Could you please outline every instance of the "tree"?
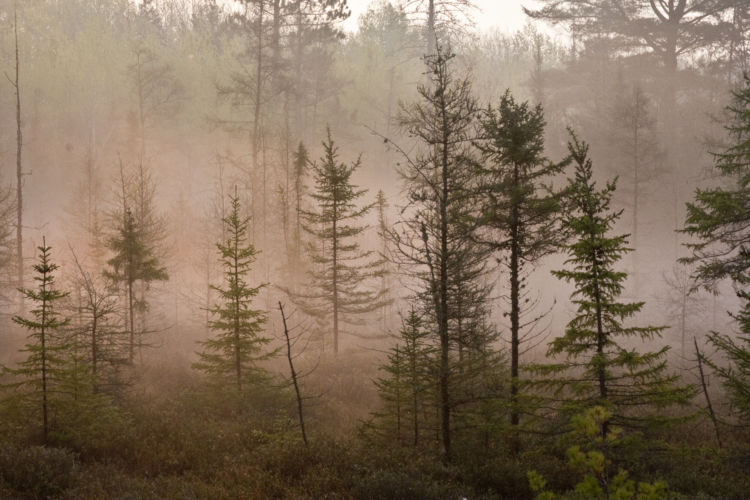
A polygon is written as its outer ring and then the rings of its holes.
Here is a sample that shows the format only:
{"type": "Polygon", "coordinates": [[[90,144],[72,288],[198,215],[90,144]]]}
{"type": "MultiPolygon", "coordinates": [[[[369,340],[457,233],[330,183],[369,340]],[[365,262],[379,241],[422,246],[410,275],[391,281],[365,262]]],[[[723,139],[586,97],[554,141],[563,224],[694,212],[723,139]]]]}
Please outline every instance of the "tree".
{"type": "MultiPolygon", "coordinates": [[[[622,170],[624,178],[631,190],[630,208],[632,215],[631,238],[632,244],[637,250],[639,242],[639,221],[644,187],[655,181],[660,173],[659,168],[660,152],[652,101],[638,84],[633,84],[630,89],[623,85],[614,105],[613,122],[615,143],[623,160],[622,170]]],[[[636,274],[638,266],[637,261],[633,267],[636,274]]]]}
{"type": "Polygon", "coordinates": [[[90,369],[90,375],[93,393],[97,392],[108,382],[115,382],[115,380],[107,380],[105,368],[110,367],[116,369],[127,360],[127,353],[123,352],[122,333],[122,325],[118,324],[115,318],[117,311],[117,298],[106,282],[102,283],[93,275],[85,270],[73,252],[74,261],[78,270],[77,285],[79,289],[79,303],[76,308],[79,316],[79,323],[76,328],[83,337],[81,343],[82,349],[86,351],[84,358],[90,369]]]}
{"type": "Polygon", "coordinates": [[[518,103],[507,90],[496,109],[489,107],[480,117],[482,140],[476,143],[483,156],[478,165],[478,171],[483,178],[482,194],[483,198],[479,224],[486,234],[479,237],[492,249],[509,272],[510,309],[511,383],[511,403],[510,422],[513,427],[519,425],[519,364],[521,343],[529,341],[530,329],[539,318],[534,314],[532,321],[521,324],[523,317],[532,314],[528,305],[535,303],[524,300],[525,277],[524,272],[545,256],[555,251],[562,240],[558,222],[560,192],[556,192],[543,183],[561,172],[568,162],[553,163],[544,156],[544,131],[545,123],[541,104],[531,108],[528,103],[518,103]]]}
{"type": "Polygon", "coordinates": [[[742,423],[750,422],[750,294],[741,293],[740,297],[743,301],[743,308],[739,313],[733,316],[739,324],[741,333],[735,337],[714,331],[709,334],[708,341],[725,359],[724,363],[711,360],[699,354],[699,360],[705,361],[719,377],[729,397],[732,407],[732,413],[737,415],[742,423]]]}
{"type": "Polygon", "coordinates": [[[245,384],[256,382],[263,371],[257,366],[257,362],[269,358],[273,353],[263,353],[262,348],[271,340],[261,335],[267,318],[264,311],[252,308],[252,301],[265,285],[250,286],[246,279],[256,258],[257,252],[253,245],[249,243],[247,234],[250,218],[241,215],[239,198],[235,189],[235,195],[230,197],[231,208],[229,213],[223,220],[227,236],[225,241],[217,244],[224,271],[225,287],[212,287],[219,295],[221,302],[210,309],[213,319],[209,323],[209,329],[217,333],[214,338],[199,342],[204,351],[198,353],[199,361],[193,364],[194,368],[201,370],[221,382],[232,382],[240,392],[245,384]]]}
{"type": "Polygon", "coordinates": [[[387,362],[380,368],[386,375],[374,381],[384,406],[383,410],[372,415],[380,430],[389,438],[394,434],[398,443],[406,442],[413,446],[418,446],[427,426],[424,422],[433,393],[430,375],[434,364],[433,349],[428,343],[429,333],[420,314],[412,307],[408,315],[402,318],[402,326],[395,346],[389,350],[387,362]]]}
{"type": "Polygon", "coordinates": [[[339,160],[339,153],[328,128],[326,140],[322,142],[324,153],[318,162],[312,164],[316,188],[310,195],[316,206],[313,211],[303,210],[304,228],[315,239],[308,243],[308,251],[312,259],[313,269],[309,271],[309,292],[294,293],[293,297],[303,311],[317,317],[322,328],[332,327],[334,355],[339,353],[340,333],[355,334],[353,330],[343,330],[342,325],[354,326],[362,324],[361,315],[379,309],[383,304],[383,292],[368,289],[368,281],[378,277],[382,269],[381,262],[372,258],[373,251],[363,251],[356,240],[368,227],[356,223],[369,213],[374,204],[357,206],[357,202],[367,191],[352,184],[351,176],[362,165],[359,158],[349,166],[339,160]]]}
{"type": "Polygon", "coordinates": [[[708,362],[721,379],[741,417],[747,419],[750,414],[750,311],[750,294],[747,289],[750,279],[750,192],[747,188],[750,184],[750,77],[745,76],[744,86],[733,93],[733,103],[726,108],[729,113],[729,122],[725,127],[733,144],[720,153],[713,153],[715,169],[724,183],[725,187],[697,189],[694,201],[687,204],[687,215],[683,231],[699,240],[686,245],[693,253],[682,262],[698,264],[693,274],[698,285],[711,289],[722,279],[730,279],[742,303],[742,311],[732,316],[738,323],[741,334],[735,339],[728,335],[712,331],[708,340],[727,358],[728,364],[723,366],[717,362],[708,362]]]}
{"type": "MultiPolygon", "coordinates": [[[[417,87],[421,100],[403,107],[398,121],[405,132],[416,141],[416,154],[408,155],[404,149],[396,146],[404,157],[402,170],[409,204],[402,209],[403,218],[391,232],[395,250],[400,255],[399,264],[409,267],[414,289],[426,312],[425,321],[433,325],[436,347],[436,387],[439,418],[439,436],[441,459],[448,463],[452,457],[452,436],[451,415],[456,409],[461,391],[484,387],[479,382],[487,365],[492,363],[492,344],[497,334],[488,322],[489,311],[488,300],[490,290],[485,278],[487,252],[475,241],[477,194],[477,176],[473,173],[472,144],[477,108],[468,79],[455,80],[449,64],[453,56],[438,47],[435,56],[426,57],[428,83],[417,87]]],[[[474,399],[475,393],[463,392],[460,399],[466,403],[474,399]]]]}
{"type": "MultiPolygon", "coordinates": [[[[577,412],[600,404],[612,413],[611,423],[627,427],[636,427],[668,420],[658,412],[671,405],[687,403],[694,392],[692,387],[677,385],[678,376],[667,373],[666,357],[668,345],[655,352],[640,353],[624,346],[624,340],[635,338],[645,341],[660,337],[665,326],[625,326],[624,322],[641,311],[644,302],[619,302],[627,274],[616,270],[614,265],[628,252],[626,235],[609,236],[610,232],[623,211],[609,211],[615,182],[608,182],[600,191],[593,180],[592,162],[588,157],[588,146],[571,132],[572,138],[568,147],[575,166],[575,177],[569,180],[569,199],[563,222],[572,243],[566,244],[568,269],[553,271],[555,276],[574,285],[573,302],[577,307],[577,313],[568,324],[564,334],[549,343],[548,356],[565,356],[565,361],[547,366],[544,371],[555,374],[555,379],[550,382],[560,390],[567,389],[573,391],[571,396],[562,395],[568,405],[577,412]]],[[[607,437],[608,421],[602,424],[602,436],[607,437]]]]}
{"type": "Polygon", "coordinates": [[[308,153],[303,143],[300,142],[294,156],[294,179],[293,183],[294,195],[294,209],[295,213],[294,218],[295,222],[294,233],[294,240],[295,264],[299,265],[301,254],[302,244],[303,206],[302,202],[306,187],[305,184],[305,179],[309,162],[308,153]]]}
{"type": "Polygon", "coordinates": [[[279,301],[278,303],[283,325],[285,341],[286,341],[286,355],[290,370],[290,375],[295,392],[299,425],[304,444],[307,446],[308,442],[307,436],[305,428],[303,408],[303,399],[301,395],[299,383],[300,374],[297,371],[294,366],[292,351],[293,342],[290,337],[290,330],[287,324],[287,317],[284,312],[282,303],[279,301]]]}
{"type": "Polygon", "coordinates": [[[136,343],[140,347],[142,343],[141,335],[145,332],[139,332],[137,340],[136,336],[135,317],[137,311],[142,315],[146,309],[145,301],[139,301],[136,296],[138,284],[145,286],[154,281],[164,281],[168,279],[168,274],[154,253],[154,248],[148,245],[146,239],[146,228],[137,221],[129,206],[125,205],[114,233],[107,241],[107,246],[115,255],[107,261],[109,268],[104,271],[104,276],[115,284],[124,285],[127,303],[127,330],[129,334],[129,353],[128,358],[130,363],[134,363],[136,343]]]}
{"type": "Polygon", "coordinates": [[[469,12],[474,6],[472,0],[407,0],[404,5],[417,16],[423,22],[425,27],[426,55],[434,57],[438,44],[448,42],[448,36],[462,33],[462,28],[470,19],[469,12]]]}
{"type": "MultiPolygon", "coordinates": [[[[13,236],[14,220],[17,214],[13,190],[10,186],[0,185],[0,286],[4,288],[9,285],[17,283],[17,279],[12,276],[14,251],[15,241],[13,236]]],[[[4,295],[4,290],[0,289],[0,297],[4,300],[12,300],[4,295]]]]}
{"type": "MultiPolygon", "coordinates": [[[[389,248],[389,242],[388,238],[389,230],[389,226],[386,213],[388,206],[387,200],[383,191],[379,190],[376,196],[377,226],[377,233],[380,240],[379,251],[381,259],[380,280],[380,296],[387,297],[390,293],[390,286],[391,282],[390,277],[391,271],[388,264],[389,248]]],[[[392,300],[388,300],[381,306],[381,327],[385,330],[387,326],[389,317],[389,306],[392,300]]]]}
{"type": "Polygon", "coordinates": [[[723,40],[731,26],[722,16],[736,4],[736,0],[684,0],[665,2],[658,2],[651,0],[541,0],[543,6],[537,10],[523,9],[531,18],[548,20],[553,23],[566,23],[574,34],[583,38],[598,37],[605,34],[618,42],[621,50],[646,49],[659,59],[666,70],[671,73],[676,73],[678,57],[703,49],[723,40]]]}
{"type": "MultiPolygon", "coordinates": [[[[16,211],[17,215],[16,226],[16,260],[17,286],[20,290],[24,285],[23,240],[23,177],[22,160],[23,144],[21,104],[20,73],[19,48],[18,41],[18,27],[17,2],[14,2],[13,16],[14,21],[15,73],[15,79],[12,83],[15,90],[16,104],[16,134],[17,138],[16,145],[16,211]]],[[[20,294],[20,309],[23,314],[25,306],[23,305],[24,293],[20,294]]]]}
{"type": "Polygon", "coordinates": [[[743,287],[750,283],[750,230],[747,225],[750,221],[750,194],[747,189],[750,184],[750,77],[745,77],[744,85],[740,90],[733,92],[733,103],[726,108],[730,116],[729,123],[725,126],[732,144],[723,152],[713,153],[715,171],[727,187],[697,188],[694,201],[686,204],[687,213],[683,232],[699,240],[685,245],[693,253],[682,262],[698,264],[694,274],[699,286],[710,288],[720,280],[728,278],[737,286],[743,287]]]}
{"type": "Polygon", "coordinates": [[[31,312],[32,318],[14,316],[13,321],[29,331],[29,340],[22,352],[29,353],[18,369],[9,370],[12,374],[23,378],[18,385],[29,387],[31,397],[40,399],[42,413],[43,443],[48,443],[49,431],[50,403],[54,393],[54,385],[59,384],[64,375],[65,360],[62,354],[68,347],[63,343],[60,330],[69,323],[69,318],[61,318],[55,307],[68,294],[55,288],[54,273],[59,267],[50,260],[51,249],[44,238],[39,250],[39,261],[34,267],[36,274],[34,278],[38,285],[37,289],[21,289],[22,294],[36,306],[31,312]]]}

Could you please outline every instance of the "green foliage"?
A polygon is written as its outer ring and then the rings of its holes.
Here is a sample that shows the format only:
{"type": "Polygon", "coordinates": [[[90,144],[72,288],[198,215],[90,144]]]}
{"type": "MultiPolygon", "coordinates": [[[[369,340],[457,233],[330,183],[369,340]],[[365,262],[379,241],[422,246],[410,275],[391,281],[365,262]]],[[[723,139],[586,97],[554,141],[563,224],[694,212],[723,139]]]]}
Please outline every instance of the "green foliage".
{"type": "Polygon", "coordinates": [[[144,290],[152,281],[164,281],[168,279],[168,274],[155,253],[156,249],[150,240],[149,233],[153,228],[137,218],[128,206],[124,205],[122,214],[118,214],[117,223],[114,234],[106,241],[107,248],[115,255],[107,261],[109,268],[103,271],[103,275],[114,284],[124,286],[127,299],[129,343],[129,362],[134,362],[136,344],[142,345],[141,335],[145,332],[140,331],[136,342],[135,313],[136,309],[141,315],[147,310],[147,304],[142,294],[139,299],[135,288],[136,283],[140,284],[144,290]]]}
{"type": "Polygon", "coordinates": [[[21,289],[22,294],[35,305],[31,312],[33,318],[13,317],[13,321],[29,331],[29,340],[22,352],[28,353],[18,368],[4,370],[20,380],[10,385],[21,391],[14,396],[38,408],[41,407],[43,442],[47,443],[50,426],[50,406],[64,382],[70,379],[71,365],[67,356],[70,346],[60,330],[69,323],[69,318],[61,318],[56,309],[57,302],[66,297],[68,293],[55,289],[54,271],[59,267],[50,260],[51,249],[43,238],[43,244],[39,248],[39,262],[33,266],[36,273],[34,280],[38,284],[38,289],[21,289]]]}
{"type": "Polygon", "coordinates": [[[20,494],[42,499],[51,498],[60,498],[63,493],[74,484],[77,478],[79,466],[76,455],[72,452],[65,449],[40,446],[17,446],[5,444],[0,447],[0,476],[14,492],[14,497],[20,494]]]}
{"type": "Polygon", "coordinates": [[[704,359],[719,377],[729,397],[733,410],[742,422],[750,422],[750,332],[747,315],[750,311],[750,298],[744,291],[740,296],[745,302],[742,312],[736,316],[741,325],[743,334],[734,337],[716,332],[711,332],[708,337],[708,341],[725,357],[725,361],[721,362],[704,358],[704,359]]]}
{"type": "Polygon", "coordinates": [[[626,273],[616,270],[615,266],[628,250],[626,235],[610,236],[611,229],[622,213],[610,211],[610,203],[615,184],[609,181],[601,191],[597,189],[588,152],[588,145],[573,135],[568,149],[576,166],[575,177],[569,181],[569,202],[563,222],[571,242],[566,246],[569,269],[553,271],[554,276],[574,284],[573,302],[577,307],[577,314],[568,324],[564,335],[549,343],[548,356],[566,356],[563,362],[541,368],[542,373],[556,375],[549,383],[576,413],[595,405],[605,406],[613,415],[614,424],[632,427],[668,421],[662,410],[673,405],[687,403],[695,391],[691,386],[679,386],[677,376],[667,373],[666,356],[668,345],[655,352],[640,353],[625,346],[624,341],[634,337],[643,341],[658,338],[665,327],[649,326],[644,327],[624,326],[626,322],[642,309],[644,302],[622,302],[618,300],[623,290],[626,273]]]}
{"type": "Polygon", "coordinates": [[[236,385],[238,390],[242,389],[243,384],[259,382],[265,375],[264,371],[256,365],[257,361],[268,359],[274,353],[263,353],[262,348],[271,340],[261,335],[267,319],[265,311],[252,308],[252,302],[265,284],[253,287],[248,284],[247,278],[255,261],[257,252],[253,245],[247,241],[247,231],[250,218],[241,216],[239,196],[235,193],[230,199],[231,211],[223,220],[228,241],[217,244],[224,270],[225,287],[211,287],[219,293],[221,303],[214,306],[210,311],[214,319],[209,322],[209,329],[218,333],[214,338],[200,342],[204,350],[198,353],[199,361],[192,366],[205,372],[222,384],[229,383],[236,385]]]}
{"type": "Polygon", "coordinates": [[[396,345],[390,349],[387,363],[380,367],[386,374],[375,381],[384,409],[372,415],[378,430],[387,441],[395,438],[398,443],[416,446],[420,443],[420,438],[433,422],[431,417],[425,422],[426,416],[431,415],[427,408],[434,403],[434,393],[431,386],[431,378],[434,372],[434,349],[428,343],[429,332],[425,328],[422,318],[413,307],[407,316],[402,319],[402,325],[396,345]]]}
{"type": "Polygon", "coordinates": [[[324,151],[321,161],[311,164],[316,187],[310,196],[315,203],[314,209],[301,211],[304,221],[303,228],[314,238],[308,245],[308,252],[312,260],[312,268],[309,272],[309,283],[305,291],[294,291],[291,296],[301,310],[317,319],[320,334],[331,330],[333,334],[332,344],[334,353],[339,352],[339,333],[363,336],[354,329],[365,325],[361,315],[379,309],[385,302],[383,298],[384,291],[375,291],[375,284],[368,283],[382,274],[382,262],[372,259],[373,251],[362,251],[356,238],[361,236],[368,227],[358,222],[370,212],[374,204],[358,206],[357,201],[368,191],[352,184],[351,176],[361,165],[360,158],[350,165],[340,162],[338,149],[328,128],[327,138],[322,144],[324,151]]]}
{"type": "Polygon", "coordinates": [[[104,271],[104,275],[116,283],[123,282],[131,286],[137,281],[147,282],[169,279],[165,268],[160,263],[158,257],[154,255],[154,248],[150,247],[145,239],[146,228],[139,224],[130,209],[126,208],[121,221],[116,230],[115,235],[110,238],[107,243],[108,248],[115,254],[107,263],[111,268],[104,271]]]}
{"type": "Polygon", "coordinates": [[[745,76],[744,87],[733,93],[733,103],[726,108],[730,115],[729,122],[725,127],[733,144],[721,153],[714,153],[715,169],[724,182],[724,186],[696,190],[694,202],[687,203],[687,213],[685,225],[682,231],[699,239],[686,245],[693,254],[681,260],[687,263],[699,263],[694,276],[700,285],[711,288],[717,280],[728,278],[742,287],[750,283],[750,231],[747,224],[750,219],[749,194],[750,178],[750,77],[745,76]]]}
{"type": "MultiPolygon", "coordinates": [[[[482,140],[476,144],[483,155],[478,170],[483,179],[482,193],[484,198],[478,224],[486,231],[482,238],[496,254],[497,259],[508,269],[508,275],[511,357],[511,425],[518,425],[520,416],[519,399],[519,380],[520,346],[522,342],[522,316],[529,317],[537,301],[532,301],[525,290],[527,281],[523,271],[540,259],[556,250],[562,239],[557,216],[560,209],[560,193],[543,184],[561,171],[568,162],[554,163],[544,157],[544,117],[541,105],[531,108],[527,102],[519,104],[506,90],[497,109],[490,107],[480,117],[482,140]]],[[[541,318],[526,322],[527,330],[533,330],[541,318]]],[[[532,335],[526,342],[535,340],[532,335]]]]}
{"type": "Polygon", "coordinates": [[[536,500],[552,500],[556,498],[586,499],[655,500],[670,498],[666,483],[658,480],[652,483],[644,482],[635,483],[629,476],[628,472],[622,469],[614,472],[611,458],[621,440],[621,429],[609,426],[612,416],[603,406],[596,406],[589,409],[585,413],[574,418],[574,433],[584,444],[571,446],[567,451],[570,468],[575,472],[584,476],[575,486],[573,491],[558,495],[546,490],[547,482],[540,474],[533,470],[529,471],[528,478],[531,489],[536,495],[536,500]]]}
{"type": "Polygon", "coordinates": [[[750,221],[750,112],[750,78],[746,74],[743,88],[733,93],[733,103],[727,109],[730,114],[730,121],[725,127],[733,144],[721,153],[714,153],[715,167],[722,179],[726,182],[725,186],[696,190],[695,201],[687,204],[687,214],[684,232],[699,239],[686,245],[693,253],[682,261],[690,263],[699,263],[694,276],[698,284],[712,289],[718,280],[730,278],[742,303],[742,310],[733,316],[739,326],[741,334],[737,338],[716,332],[711,333],[707,340],[726,358],[726,362],[705,359],[720,378],[739,417],[744,421],[750,420],[750,294],[747,290],[750,280],[750,231],[747,226],[750,221]]]}

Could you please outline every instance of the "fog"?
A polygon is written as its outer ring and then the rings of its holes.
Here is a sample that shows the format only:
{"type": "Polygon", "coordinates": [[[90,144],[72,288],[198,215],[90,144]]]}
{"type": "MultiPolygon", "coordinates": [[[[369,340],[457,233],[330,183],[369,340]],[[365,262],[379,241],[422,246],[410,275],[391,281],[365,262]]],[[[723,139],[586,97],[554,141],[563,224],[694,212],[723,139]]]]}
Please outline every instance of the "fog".
{"type": "MultiPolygon", "coordinates": [[[[0,0],[0,126],[0,216],[0,313],[0,363],[12,368],[23,360],[29,332],[12,317],[29,317],[36,305],[16,290],[36,288],[40,247],[44,240],[56,265],[55,287],[68,293],[55,309],[84,333],[93,318],[88,306],[94,288],[110,310],[102,320],[111,333],[112,389],[93,388],[132,406],[139,394],[158,399],[207,382],[216,373],[198,368],[208,340],[215,337],[230,272],[217,245],[229,245],[232,198],[236,193],[240,219],[248,218],[247,240],[257,251],[245,277],[248,287],[259,287],[248,306],[268,318],[254,333],[268,339],[253,363],[287,390],[290,378],[280,303],[286,312],[291,334],[290,355],[298,365],[311,436],[357,432],[362,421],[392,404],[373,381],[382,377],[410,310],[420,310],[432,345],[439,344],[437,302],[428,231],[408,230],[426,222],[410,170],[429,151],[407,123],[408,110],[431,88],[428,59],[450,52],[453,80],[467,79],[478,108],[498,108],[507,90],[518,103],[540,104],[545,122],[542,155],[552,163],[568,159],[569,129],[588,144],[597,190],[617,178],[611,209],[621,213],[608,234],[627,234],[626,247],[613,269],[627,273],[621,300],[645,303],[639,313],[623,319],[627,324],[666,326],[661,334],[645,341],[636,335],[622,341],[627,349],[656,351],[668,345],[668,369],[686,383],[697,383],[695,344],[720,359],[706,339],[711,331],[734,334],[739,328],[730,315],[741,308],[734,283],[720,279],[701,289],[695,278],[699,263],[682,264],[696,239],[682,231],[696,189],[727,185],[714,169],[714,155],[730,145],[727,108],[748,67],[747,6],[740,2],[709,2],[715,10],[684,14],[672,40],[658,8],[633,0],[627,17],[601,10],[588,21],[543,10],[555,2],[439,0],[226,1],[206,0],[0,0]],[[349,281],[333,294],[328,273],[331,251],[329,220],[315,168],[325,166],[329,132],[341,165],[352,166],[350,211],[370,208],[341,223],[353,228],[344,250],[349,281]],[[121,263],[123,226],[132,214],[154,267],[128,278],[121,263]],[[299,160],[300,145],[309,153],[299,160]]],[[[521,275],[520,365],[552,363],[548,348],[578,311],[574,285],[550,273],[570,266],[570,256],[562,245],[524,262],[521,275]]],[[[457,315],[458,329],[476,319],[488,333],[486,347],[502,358],[500,373],[509,374],[512,337],[510,258],[498,245],[485,252],[472,285],[455,284],[456,296],[478,301],[476,317],[457,315]]],[[[281,412],[295,415],[295,404],[255,392],[250,420],[281,412]]],[[[542,180],[559,191],[574,174],[573,163],[542,180]]],[[[502,231],[481,229],[467,241],[504,238],[502,231]]],[[[478,162],[478,121],[466,141],[478,162]]],[[[472,273],[469,253],[458,257],[458,273],[472,273]]],[[[457,402],[454,417],[466,430],[481,424],[463,418],[457,402]]],[[[459,337],[449,356],[470,356],[459,337]]],[[[444,447],[434,409],[431,436],[444,447]]],[[[719,405],[727,401],[716,382],[710,388],[719,405]]],[[[263,488],[248,496],[264,498],[263,488]]]]}

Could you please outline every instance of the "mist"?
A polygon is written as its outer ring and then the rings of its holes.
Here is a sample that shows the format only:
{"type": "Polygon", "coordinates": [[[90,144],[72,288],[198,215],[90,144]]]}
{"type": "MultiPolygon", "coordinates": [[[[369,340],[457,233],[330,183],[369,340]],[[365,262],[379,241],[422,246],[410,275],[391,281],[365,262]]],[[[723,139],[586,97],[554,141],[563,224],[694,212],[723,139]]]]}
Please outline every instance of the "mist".
{"type": "Polygon", "coordinates": [[[655,498],[742,498],[749,489],[747,322],[747,202],[750,12],[744,0],[674,2],[546,0],[497,4],[465,0],[82,0],[0,1],[0,310],[0,498],[569,498],[601,498],[651,490],[655,498]]]}

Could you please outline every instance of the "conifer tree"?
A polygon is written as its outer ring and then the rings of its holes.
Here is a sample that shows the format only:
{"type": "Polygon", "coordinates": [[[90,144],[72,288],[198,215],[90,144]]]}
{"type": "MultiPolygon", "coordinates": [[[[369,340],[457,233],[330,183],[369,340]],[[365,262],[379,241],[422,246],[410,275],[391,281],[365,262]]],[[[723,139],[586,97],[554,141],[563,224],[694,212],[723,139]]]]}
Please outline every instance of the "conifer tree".
{"type": "Polygon", "coordinates": [[[477,108],[469,79],[455,79],[450,63],[453,55],[438,47],[436,56],[426,57],[428,84],[418,86],[420,100],[403,107],[399,120],[406,133],[417,142],[416,154],[408,154],[400,147],[405,160],[401,173],[405,180],[409,203],[402,211],[403,218],[390,233],[401,264],[413,270],[414,288],[423,304],[436,346],[434,380],[439,418],[438,431],[442,461],[446,463],[452,459],[453,417],[461,400],[462,410],[469,410],[471,400],[492,398],[489,393],[475,394],[484,387],[480,382],[494,362],[492,344],[498,336],[489,321],[489,287],[485,278],[488,252],[476,242],[477,177],[472,168],[474,164],[472,145],[477,108]]]}
{"type": "Polygon", "coordinates": [[[563,169],[567,162],[553,163],[544,156],[544,131],[545,123],[541,104],[531,108],[528,103],[518,103],[507,90],[496,109],[489,107],[480,118],[483,141],[476,143],[483,156],[478,169],[484,179],[482,212],[479,223],[487,229],[484,239],[509,271],[508,289],[510,293],[511,401],[510,422],[514,427],[520,422],[519,397],[519,377],[520,347],[523,342],[533,340],[527,337],[532,334],[535,321],[521,325],[525,315],[527,321],[532,313],[527,305],[535,302],[524,301],[525,272],[543,257],[556,250],[561,241],[558,220],[560,194],[544,184],[563,169]]]}
{"type": "Polygon", "coordinates": [[[745,76],[743,87],[733,93],[733,103],[726,108],[730,115],[730,121],[725,127],[733,144],[724,151],[713,154],[717,173],[726,182],[724,186],[696,190],[695,200],[687,205],[687,215],[684,232],[699,239],[686,245],[693,254],[683,262],[698,264],[693,276],[699,285],[711,289],[719,281],[727,278],[731,280],[743,305],[739,313],[733,315],[739,326],[741,334],[737,339],[714,331],[708,339],[727,359],[728,365],[715,361],[710,363],[729,392],[730,398],[744,419],[750,418],[750,293],[747,288],[750,282],[750,194],[748,187],[750,183],[750,77],[745,76]]]}
{"type": "MultiPolygon", "coordinates": [[[[600,404],[612,413],[611,423],[625,427],[635,427],[666,420],[659,412],[672,405],[687,402],[694,392],[692,387],[677,385],[678,376],[667,373],[666,354],[670,347],[666,346],[657,351],[641,353],[624,345],[631,337],[646,341],[659,337],[665,326],[626,326],[625,322],[641,311],[644,302],[619,302],[627,274],[616,270],[615,266],[627,251],[627,235],[609,235],[623,211],[611,211],[610,204],[616,183],[608,182],[600,191],[593,180],[592,164],[588,156],[588,145],[572,134],[569,151],[575,166],[575,177],[569,180],[569,202],[563,222],[571,242],[566,245],[568,269],[553,271],[555,276],[575,286],[572,299],[577,308],[576,316],[568,323],[565,334],[549,343],[548,355],[566,357],[560,364],[547,366],[545,372],[556,374],[551,383],[559,389],[573,391],[563,396],[568,406],[577,412],[600,404]]],[[[608,426],[605,422],[601,432],[606,435],[608,426]]]]}
{"type": "MultiPolygon", "coordinates": [[[[376,196],[377,224],[378,228],[377,232],[380,240],[380,246],[379,251],[381,258],[380,281],[380,294],[384,297],[388,296],[390,289],[390,273],[388,257],[389,251],[389,247],[388,234],[389,230],[386,212],[388,205],[387,200],[383,191],[379,190],[376,196]]],[[[381,306],[381,327],[385,330],[389,319],[390,299],[381,306]]]]}
{"type": "Polygon", "coordinates": [[[310,195],[315,204],[314,210],[303,210],[304,228],[314,239],[308,243],[308,251],[312,258],[313,269],[309,273],[309,292],[294,293],[293,298],[304,312],[317,318],[321,330],[331,329],[334,355],[339,353],[341,333],[355,334],[349,327],[362,325],[361,315],[379,309],[383,304],[383,291],[374,291],[367,282],[380,275],[382,266],[379,260],[372,258],[373,251],[362,251],[357,240],[368,227],[358,223],[372,208],[373,204],[357,206],[357,201],[368,191],[352,184],[351,176],[361,165],[359,158],[350,165],[340,162],[338,150],[328,129],[327,138],[323,143],[324,153],[321,159],[312,165],[316,188],[310,195]]]}
{"type": "Polygon", "coordinates": [[[225,227],[226,241],[217,244],[224,272],[225,283],[223,287],[211,287],[219,294],[220,302],[210,310],[213,319],[209,321],[208,328],[217,334],[212,338],[199,343],[204,349],[198,353],[199,361],[192,366],[203,371],[216,380],[222,382],[229,382],[235,385],[238,391],[248,384],[256,382],[263,373],[256,363],[270,357],[273,353],[263,353],[263,347],[271,340],[262,335],[267,316],[264,311],[252,308],[252,302],[265,285],[252,286],[246,281],[258,253],[252,243],[248,241],[248,227],[250,218],[241,214],[239,198],[235,187],[235,194],[230,197],[231,208],[229,214],[222,220],[225,227]]]}
{"type": "Polygon", "coordinates": [[[17,385],[28,389],[27,395],[38,401],[41,407],[43,438],[44,443],[48,443],[50,424],[50,409],[55,386],[60,384],[65,375],[66,363],[64,352],[68,347],[65,343],[60,330],[69,323],[69,318],[62,318],[56,310],[57,303],[69,294],[55,288],[54,273],[59,267],[51,261],[51,249],[44,238],[42,245],[38,247],[39,261],[34,267],[36,275],[34,279],[37,283],[37,289],[21,289],[25,298],[34,304],[31,318],[14,316],[13,321],[29,331],[29,341],[23,350],[28,355],[19,368],[7,370],[22,380],[17,385]]]}
{"type": "Polygon", "coordinates": [[[294,231],[294,240],[295,262],[298,265],[300,261],[302,245],[303,205],[302,200],[305,193],[305,179],[309,160],[308,153],[303,143],[300,142],[294,156],[294,179],[293,183],[294,195],[295,224],[294,231]]]}
{"type": "Polygon", "coordinates": [[[421,315],[412,307],[408,315],[402,319],[402,325],[396,345],[389,351],[387,363],[381,367],[386,375],[374,381],[384,405],[383,410],[372,415],[388,438],[395,434],[397,442],[417,446],[420,442],[420,438],[425,431],[424,422],[427,408],[434,404],[432,386],[430,376],[434,362],[433,349],[428,342],[428,333],[421,315]]]}
{"type": "Polygon", "coordinates": [[[135,315],[136,311],[143,312],[146,305],[137,299],[136,284],[146,285],[153,281],[169,279],[165,268],[161,266],[158,257],[154,255],[154,249],[147,244],[145,227],[138,222],[128,206],[125,206],[115,234],[108,239],[107,246],[115,255],[107,261],[109,268],[104,271],[104,276],[114,283],[124,285],[127,303],[127,329],[129,333],[129,352],[128,357],[130,364],[134,362],[136,345],[141,346],[142,339],[136,338],[135,315]]]}

